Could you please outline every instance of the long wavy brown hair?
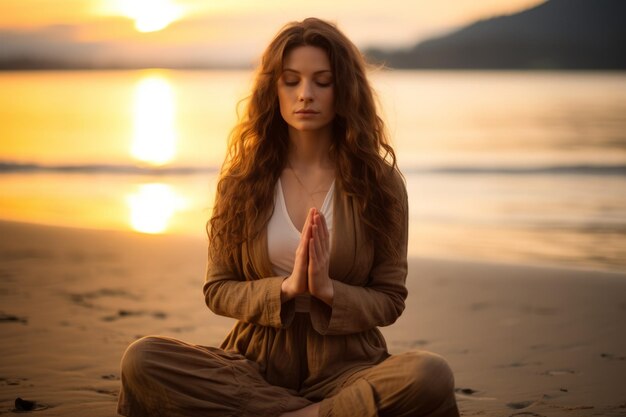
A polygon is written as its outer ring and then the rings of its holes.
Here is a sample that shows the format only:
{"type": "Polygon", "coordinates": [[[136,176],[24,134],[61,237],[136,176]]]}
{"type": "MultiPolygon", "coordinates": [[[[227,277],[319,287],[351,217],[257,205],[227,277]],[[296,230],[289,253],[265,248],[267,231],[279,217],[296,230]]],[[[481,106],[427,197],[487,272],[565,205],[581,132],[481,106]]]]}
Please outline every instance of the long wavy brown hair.
{"type": "Polygon", "coordinates": [[[221,171],[213,213],[207,227],[211,257],[215,262],[238,265],[242,243],[253,241],[266,226],[273,211],[275,185],[286,165],[289,142],[287,125],[280,114],[276,85],[282,71],[284,58],[293,49],[300,46],[315,46],[327,51],[333,76],[336,115],[333,124],[333,140],[331,152],[336,164],[336,180],[347,194],[354,199],[363,219],[366,233],[375,240],[377,256],[397,256],[397,238],[402,235],[403,219],[403,195],[399,195],[396,181],[388,177],[399,174],[393,149],[389,144],[384,123],[377,113],[374,94],[366,76],[367,64],[356,46],[332,24],[316,18],[309,18],[299,22],[292,22],[283,27],[265,50],[258,68],[251,96],[247,98],[246,110],[231,133],[226,159],[221,171]]]}

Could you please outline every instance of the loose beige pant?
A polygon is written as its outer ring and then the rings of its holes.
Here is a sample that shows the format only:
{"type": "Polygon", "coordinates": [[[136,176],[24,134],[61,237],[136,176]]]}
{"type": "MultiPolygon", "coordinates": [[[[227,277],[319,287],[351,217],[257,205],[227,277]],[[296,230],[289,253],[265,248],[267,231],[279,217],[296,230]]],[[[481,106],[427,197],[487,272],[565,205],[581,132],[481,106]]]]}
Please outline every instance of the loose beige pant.
{"type": "Polygon", "coordinates": [[[217,348],[192,345],[173,339],[161,337],[145,337],[130,345],[122,359],[122,388],[117,411],[124,416],[179,417],[209,416],[230,417],[274,417],[288,411],[297,410],[320,400],[320,417],[372,417],[376,416],[413,417],[459,417],[455,400],[453,376],[447,363],[440,356],[424,351],[411,352],[392,356],[377,365],[339,378],[321,389],[299,391],[266,383],[257,364],[236,353],[226,352],[217,348]]]}

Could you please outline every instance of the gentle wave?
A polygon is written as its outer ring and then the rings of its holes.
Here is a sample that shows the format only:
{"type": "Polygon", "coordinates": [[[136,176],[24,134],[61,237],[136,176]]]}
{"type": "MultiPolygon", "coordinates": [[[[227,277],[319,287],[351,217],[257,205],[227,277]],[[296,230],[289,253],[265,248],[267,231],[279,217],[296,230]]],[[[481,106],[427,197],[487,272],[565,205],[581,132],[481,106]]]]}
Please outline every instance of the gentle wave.
{"type": "Polygon", "coordinates": [[[115,174],[156,175],[190,175],[206,173],[215,173],[219,170],[214,167],[178,166],[151,167],[132,165],[96,164],[56,165],[46,165],[34,163],[24,163],[0,162],[0,174],[5,173],[14,173],[18,172],[29,173],[45,172],[56,173],[100,174],[115,174]]]}
{"type": "Polygon", "coordinates": [[[419,167],[407,168],[401,170],[406,174],[411,173],[418,174],[422,173],[435,174],[469,175],[476,174],[513,175],[543,175],[547,174],[562,175],[614,175],[621,176],[626,175],[626,165],[622,164],[607,164],[591,165],[578,164],[576,165],[560,165],[538,166],[517,166],[513,167],[497,166],[447,166],[423,168],[419,167]]]}
{"type": "MultiPolygon", "coordinates": [[[[502,166],[436,166],[432,167],[400,166],[404,174],[438,174],[461,175],[482,175],[486,174],[501,175],[541,175],[545,174],[566,175],[595,175],[626,176],[626,164],[605,164],[591,165],[578,164],[576,165],[521,166],[510,167],[502,166]]],[[[33,163],[0,162],[0,173],[33,172],[96,174],[125,174],[148,175],[191,175],[209,173],[216,173],[220,170],[216,167],[186,166],[175,166],[153,167],[132,165],[100,164],[48,165],[33,163]]]]}

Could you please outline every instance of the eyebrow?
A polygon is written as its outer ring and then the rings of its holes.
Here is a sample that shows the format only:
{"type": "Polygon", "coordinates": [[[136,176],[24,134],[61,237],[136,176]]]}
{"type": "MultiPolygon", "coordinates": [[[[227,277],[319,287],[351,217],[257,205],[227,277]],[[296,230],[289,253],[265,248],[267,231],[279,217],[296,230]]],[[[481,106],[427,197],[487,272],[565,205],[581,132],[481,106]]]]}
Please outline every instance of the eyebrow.
{"type": "MultiPolygon", "coordinates": [[[[295,73],[300,74],[300,72],[294,69],[286,68],[285,69],[284,67],[283,72],[293,72],[295,73]]],[[[330,70],[318,70],[320,71],[315,71],[313,74],[315,75],[327,72],[332,73],[332,71],[330,70]]]]}

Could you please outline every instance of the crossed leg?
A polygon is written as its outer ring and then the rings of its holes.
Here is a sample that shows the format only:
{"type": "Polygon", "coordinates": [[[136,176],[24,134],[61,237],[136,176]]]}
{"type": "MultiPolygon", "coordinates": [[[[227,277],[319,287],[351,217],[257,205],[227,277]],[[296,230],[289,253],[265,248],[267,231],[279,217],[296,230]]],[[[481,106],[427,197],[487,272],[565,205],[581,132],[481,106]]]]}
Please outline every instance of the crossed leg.
{"type": "Polygon", "coordinates": [[[425,351],[416,351],[391,356],[379,364],[351,375],[333,394],[320,403],[319,417],[347,417],[356,415],[366,417],[388,416],[401,417],[459,417],[454,392],[454,378],[449,366],[441,356],[425,351]]]}
{"type": "Polygon", "coordinates": [[[183,417],[204,416],[277,417],[351,417],[356,415],[366,417],[459,417],[454,394],[454,380],[447,362],[438,355],[423,351],[394,355],[377,365],[357,372],[346,379],[341,386],[335,388],[329,397],[318,403],[313,403],[292,390],[269,384],[262,376],[256,364],[239,355],[216,348],[199,346],[164,337],[145,337],[131,344],[125,353],[122,362],[122,386],[118,406],[118,413],[131,417],[154,416],[183,417]]]}
{"type": "Polygon", "coordinates": [[[162,337],[143,337],[129,346],[122,359],[122,387],[118,403],[118,413],[130,417],[192,417],[199,416],[275,417],[288,410],[301,409],[312,403],[299,395],[294,391],[267,383],[260,372],[257,364],[236,353],[226,352],[217,348],[193,345],[174,339],[162,337]]]}

